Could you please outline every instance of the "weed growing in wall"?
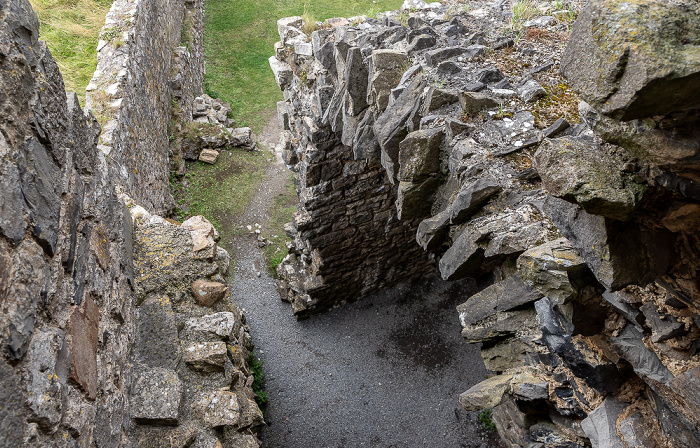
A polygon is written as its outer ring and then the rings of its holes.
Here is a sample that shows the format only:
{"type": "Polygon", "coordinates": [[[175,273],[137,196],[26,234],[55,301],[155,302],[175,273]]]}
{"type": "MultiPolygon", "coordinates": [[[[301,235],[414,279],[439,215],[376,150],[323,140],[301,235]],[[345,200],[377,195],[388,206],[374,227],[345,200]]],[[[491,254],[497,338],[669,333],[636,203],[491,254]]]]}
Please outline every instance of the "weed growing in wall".
{"type": "Polygon", "coordinates": [[[260,360],[256,355],[255,351],[252,351],[249,356],[248,363],[254,378],[252,389],[256,396],[255,400],[263,413],[264,414],[267,401],[268,401],[268,396],[264,389],[265,387],[265,376],[263,370],[264,361],[260,360]]]}
{"type": "Polygon", "coordinates": [[[478,415],[478,419],[485,429],[491,431],[495,431],[496,427],[491,418],[492,413],[492,409],[486,409],[481,411],[478,415]]]}

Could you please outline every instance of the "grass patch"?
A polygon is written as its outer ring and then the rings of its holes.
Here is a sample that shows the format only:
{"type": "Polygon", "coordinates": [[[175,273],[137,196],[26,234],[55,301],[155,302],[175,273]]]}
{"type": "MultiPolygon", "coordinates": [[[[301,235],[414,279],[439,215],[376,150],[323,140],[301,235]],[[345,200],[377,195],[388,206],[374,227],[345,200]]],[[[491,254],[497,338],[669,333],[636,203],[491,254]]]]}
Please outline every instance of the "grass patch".
{"type": "Polygon", "coordinates": [[[66,89],[77,93],[83,107],[85,103],[85,90],[94,73],[97,64],[96,49],[101,28],[112,3],[112,0],[30,0],[31,5],[37,13],[40,23],[40,38],[46,41],[49,49],[57,63],[62,73],[66,89]]]}
{"type": "Polygon", "coordinates": [[[495,431],[496,427],[491,418],[492,410],[490,409],[485,409],[478,414],[478,418],[484,428],[490,431],[495,431]]]}
{"type": "Polygon", "coordinates": [[[512,3],[512,15],[510,25],[511,29],[515,31],[522,30],[524,23],[535,17],[535,16],[542,15],[538,7],[538,2],[535,0],[518,0],[512,3]]]}
{"type": "Polygon", "coordinates": [[[293,173],[290,173],[286,184],[286,191],[277,195],[274,200],[269,210],[270,219],[265,225],[263,231],[263,236],[273,244],[266,246],[264,253],[265,258],[273,274],[278,266],[287,254],[286,243],[289,240],[284,231],[284,225],[292,220],[293,214],[296,210],[298,202],[293,181],[293,173]]]}
{"type": "Polygon", "coordinates": [[[260,360],[256,355],[254,350],[249,354],[248,364],[254,378],[252,389],[256,396],[255,400],[264,416],[266,404],[268,400],[268,396],[264,389],[265,387],[265,376],[263,370],[264,361],[260,360]]]}
{"type": "Polygon", "coordinates": [[[209,94],[231,104],[234,117],[239,125],[252,127],[254,131],[260,132],[270,118],[270,111],[274,111],[276,102],[283,100],[282,94],[276,84],[267,59],[274,54],[273,46],[279,39],[276,21],[283,17],[306,14],[319,20],[335,17],[347,17],[374,11],[396,10],[402,4],[401,0],[344,0],[328,0],[321,2],[312,2],[308,0],[287,0],[283,1],[263,0],[207,0],[204,41],[207,64],[207,73],[205,77],[205,91],[209,94]]]}
{"type": "Polygon", "coordinates": [[[170,184],[180,208],[177,217],[181,222],[192,216],[202,215],[212,223],[221,235],[221,246],[230,251],[236,230],[235,221],[242,213],[254,194],[257,187],[263,180],[266,169],[273,157],[270,153],[258,151],[251,152],[233,149],[234,150],[222,150],[214,166],[199,162],[188,162],[187,172],[181,182],[174,179],[170,184]]]}

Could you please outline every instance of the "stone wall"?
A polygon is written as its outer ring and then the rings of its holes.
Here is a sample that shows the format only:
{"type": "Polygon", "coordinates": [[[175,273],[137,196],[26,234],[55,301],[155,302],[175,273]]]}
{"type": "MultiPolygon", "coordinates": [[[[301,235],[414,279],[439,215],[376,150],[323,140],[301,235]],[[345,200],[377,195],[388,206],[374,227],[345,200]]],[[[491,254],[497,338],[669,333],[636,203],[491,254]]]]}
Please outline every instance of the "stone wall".
{"type": "Polygon", "coordinates": [[[387,228],[364,233],[336,230],[364,215],[346,205],[347,188],[359,185],[359,172],[339,167],[359,164],[382,171],[382,190],[367,189],[363,202],[382,201],[382,212],[391,213],[392,225],[413,233],[414,242],[435,259],[445,281],[474,276],[482,289],[457,309],[466,340],[481,344],[485,366],[496,374],[459,396],[466,410],[492,409],[494,421],[507,446],[698,446],[698,370],[700,241],[697,232],[700,207],[698,180],[700,153],[697,47],[700,43],[697,3],[691,1],[589,1],[571,30],[570,44],[566,44],[567,12],[553,10],[524,24],[523,35],[505,32],[511,21],[509,2],[471,2],[468,11],[447,5],[406,2],[403,10],[378,17],[329,21],[308,37],[302,33],[300,17],[278,21],[281,41],[270,64],[286,99],[279,106],[281,123],[289,130],[282,142],[287,162],[296,171],[301,207],[289,231],[296,239],[279,273],[287,280],[281,291],[292,299],[297,316],[338,302],[336,291],[348,288],[347,276],[332,277],[325,269],[351,269],[358,285],[390,272],[393,279],[403,278],[397,261],[409,254],[412,269],[430,268],[407,244],[398,254],[368,248],[383,248],[387,228]],[[365,251],[356,252],[350,240],[362,234],[365,251]],[[378,258],[369,269],[361,264],[364,255],[378,258]]]}
{"type": "Polygon", "coordinates": [[[87,108],[94,113],[103,126],[99,147],[107,158],[114,181],[151,212],[164,214],[174,206],[169,187],[170,158],[169,137],[173,104],[177,107],[179,116],[186,121],[191,121],[195,97],[201,94],[204,71],[202,32],[204,1],[162,0],[143,2],[116,0],[110,9],[98,43],[98,65],[94,76],[87,88],[87,108]]]}
{"type": "MultiPolygon", "coordinates": [[[[252,345],[243,314],[231,301],[223,278],[231,261],[226,251],[216,246],[217,233],[203,217],[195,217],[180,225],[151,214],[127,195],[130,185],[116,185],[114,155],[119,146],[110,152],[99,146],[101,126],[93,115],[82,111],[75,93],[66,94],[62,77],[44,42],[38,40],[39,24],[36,15],[26,0],[14,0],[0,5],[0,180],[0,447],[118,447],[215,446],[258,447],[255,431],[263,422],[252,388],[254,378],[247,363],[252,345]]],[[[138,83],[125,89],[119,120],[149,117],[151,129],[155,115],[130,103],[142,91],[156,92],[170,103],[169,90],[136,70],[121,79],[138,83]]],[[[152,209],[160,209],[168,179],[160,192],[139,192],[152,209]]],[[[167,153],[160,166],[156,157],[147,168],[168,173],[167,153]]],[[[145,45],[159,36],[145,34],[130,38],[145,45]]],[[[147,19],[137,15],[133,18],[145,30],[147,19]]],[[[148,76],[161,70],[144,64],[148,76]]],[[[193,53],[201,55],[201,36],[193,53]]],[[[181,38],[176,25],[171,37],[181,38]]],[[[165,48],[154,44],[152,51],[165,48]]]]}
{"type": "Polygon", "coordinates": [[[280,20],[279,29],[282,42],[276,46],[277,55],[269,60],[287,100],[277,105],[284,130],[282,137],[285,161],[296,172],[295,181],[301,204],[288,231],[294,239],[293,250],[277,270],[284,280],[280,286],[285,299],[291,302],[296,316],[302,317],[354,299],[431,269],[430,259],[413,241],[418,222],[415,217],[401,220],[395,206],[398,187],[388,175],[379,158],[378,147],[371,129],[375,111],[367,109],[365,94],[367,79],[367,68],[359,47],[351,44],[351,34],[339,38],[348,26],[316,32],[313,44],[300,30],[301,18],[280,20]],[[314,55],[313,48],[331,49],[325,56],[329,67],[325,69],[314,55]],[[336,38],[338,46],[343,45],[344,51],[333,51],[336,38]],[[357,103],[352,103],[355,94],[357,103]]]}
{"type": "Polygon", "coordinates": [[[134,329],[132,298],[133,282],[131,242],[131,217],[117,197],[104,154],[95,149],[100,127],[91,115],[84,115],[74,93],[66,95],[61,75],[45,44],[38,40],[38,19],[27,1],[4,2],[0,8],[1,73],[0,101],[2,109],[0,147],[1,168],[0,223],[0,331],[3,347],[0,359],[0,432],[5,446],[90,446],[91,440],[98,446],[114,446],[123,440],[128,426],[128,391],[132,377],[128,361],[134,329]]]}

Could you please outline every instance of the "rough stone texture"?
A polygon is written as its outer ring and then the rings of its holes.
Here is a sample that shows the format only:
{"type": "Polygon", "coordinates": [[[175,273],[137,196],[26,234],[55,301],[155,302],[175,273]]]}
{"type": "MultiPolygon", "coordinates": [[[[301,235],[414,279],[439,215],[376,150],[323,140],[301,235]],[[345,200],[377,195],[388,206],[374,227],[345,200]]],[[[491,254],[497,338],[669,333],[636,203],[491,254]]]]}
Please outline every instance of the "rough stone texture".
{"type": "Polygon", "coordinates": [[[660,0],[647,0],[631,2],[621,2],[614,0],[596,0],[589,2],[582,12],[572,31],[578,38],[571,39],[562,59],[562,71],[576,89],[580,91],[583,98],[605,114],[624,120],[651,117],[700,107],[700,59],[696,49],[700,42],[700,33],[697,20],[700,10],[697,3],[692,1],[679,1],[670,3],[660,0]],[[655,30],[665,30],[661,34],[655,30]]]}
{"type": "Polygon", "coordinates": [[[130,417],[139,423],[161,425],[177,425],[179,417],[179,409],[182,398],[182,384],[176,372],[172,370],[155,367],[150,369],[143,369],[136,372],[131,394],[131,402],[130,417]]]}
{"type": "Polygon", "coordinates": [[[97,70],[87,89],[87,108],[106,122],[98,146],[109,157],[108,165],[114,181],[148,211],[161,214],[171,209],[174,204],[169,188],[169,143],[167,126],[171,119],[172,105],[174,99],[186,117],[192,118],[194,96],[201,95],[204,67],[202,39],[204,4],[201,0],[192,2],[183,0],[134,3],[124,0],[114,1],[106,19],[98,45],[97,70]]]}
{"type": "Polygon", "coordinates": [[[197,280],[192,285],[191,289],[197,303],[203,306],[211,307],[225,296],[227,292],[227,288],[223,283],[201,280],[197,280]]]}
{"type": "Polygon", "coordinates": [[[625,404],[613,398],[608,398],[585,419],[581,423],[583,429],[590,440],[593,448],[624,448],[625,444],[617,432],[617,420],[626,406],[625,404]]]}
{"type": "Polygon", "coordinates": [[[674,1],[667,16],[660,0],[629,1],[591,0],[575,25],[565,57],[561,58],[564,45],[536,38],[565,30],[560,22],[567,13],[541,3],[542,14],[529,20],[528,39],[517,42],[501,31],[510,22],[512,2],[480,2],[468,11],[446,13],[445,5],[433,5],[427,10],[405,8],[406,26],[399,26],[396,13],[386,13],[381,20],[363,19],[312,35],[310,53],[298,19],[282,31],[272,66],[285,97],[279,118],[287,133],[282,141],[285,160],[293,167],[301,205],[289,230],[295,241],[279,270],[281,291],[299,317],[356,299],[403,276],[434,267],[413,251],[411,234],[448,280],[473,276],[481,290],[458,309],[466,340],[482,344],[483,363],[499,375],[461,396],[467,409],[499,405],[497,427],[510,446],[582,446],[611,444],[600,434],[621,435],[630,446],[693,446],[698,422],[697,371],[700,244],[696,231],[700,218],[700,142],[697,85],[697,5],[687,0],[674,1]],[[580,424],[608,399],[634,400],[624,418],[607,419],[607,431],[587,436],[580,424]],[[388,100],[379,104],[372,93],[373,55],[397,58],[408,53],[412,63],[380,86],[388,100]],[[552,91],[568,91],[558,67],[587,102],[579,102],[579,118],[559,115],[542,120],[542,112],[558,100],[552,91]],[[514,385],[509,378],[527,365],[535,378],[514,385]]]}

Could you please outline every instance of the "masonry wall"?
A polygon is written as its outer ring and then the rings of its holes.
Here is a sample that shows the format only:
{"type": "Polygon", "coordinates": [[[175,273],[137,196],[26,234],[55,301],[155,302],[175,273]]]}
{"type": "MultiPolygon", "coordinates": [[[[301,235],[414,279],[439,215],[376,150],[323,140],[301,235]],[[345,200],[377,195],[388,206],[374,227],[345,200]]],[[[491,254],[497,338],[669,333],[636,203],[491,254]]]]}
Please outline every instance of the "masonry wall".
{"type": "Polygon", "coordinates": [[[202,39],[203,1],[161,0],[139,2],[119,0],[113,3],[100,36],[97,70],[87,89],[87,108],[94,112],[104,128],[98,145],[107,158],[114,181],[151,212],[164,214],[172,208],[173,201],[169,188],[170,155],[169,142],[169,130],[174,104],[185,119],[191,118],[194,97],[201,94],[204,66],[202,39]]]}

